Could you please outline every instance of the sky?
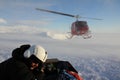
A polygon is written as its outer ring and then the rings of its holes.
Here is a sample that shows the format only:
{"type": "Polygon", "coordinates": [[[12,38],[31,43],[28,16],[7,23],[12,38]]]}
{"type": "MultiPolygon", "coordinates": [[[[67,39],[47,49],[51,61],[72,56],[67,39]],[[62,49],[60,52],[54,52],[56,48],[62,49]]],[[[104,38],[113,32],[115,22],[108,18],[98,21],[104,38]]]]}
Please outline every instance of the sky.
{"type": "Polygon", "coordinates": [[[87,21],[90,29],[94,34],[94,32],[103,33],[120,33],[119,31],[120,29],[120,23],[119,25],[120,18],[119,13],[120,15],[120,0],[0,0],[0,31],[7,28],[18,27],[22,26],[22,27],[24,30],[23,26],[32,28],[34,27],[38,29],[51,30],[59,31],[64,32],[68,32],[70,31],[70,27],[72,23],[72,22],[76,21],[76,19],[69,17],[55,14],[44,12],[39,11],[35,10],[35,8],[39,8],[51,10],[61,12],[70,14],[74,15],[78,15],[84,17],[90,17],[104,19],[102,20],[94,20],[82,18],[78,19],[87,21]]]}

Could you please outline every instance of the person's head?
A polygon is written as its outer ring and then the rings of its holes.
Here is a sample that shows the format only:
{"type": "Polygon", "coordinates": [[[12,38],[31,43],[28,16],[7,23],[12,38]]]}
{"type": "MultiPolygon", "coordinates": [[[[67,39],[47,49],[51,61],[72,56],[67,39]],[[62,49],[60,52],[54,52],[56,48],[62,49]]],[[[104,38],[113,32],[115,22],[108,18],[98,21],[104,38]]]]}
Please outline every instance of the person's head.
{"type": "Polygon", "coordinates": [[[38,45],[33,45],[29,47],[24,53],[24,57],[28,58],[29,60],[30,58],[31,64],[31,69],[33,69],[39,66],[40,65],[41,65],[46,61],[47,57],[47,53],[44,48],[38,45]]]}

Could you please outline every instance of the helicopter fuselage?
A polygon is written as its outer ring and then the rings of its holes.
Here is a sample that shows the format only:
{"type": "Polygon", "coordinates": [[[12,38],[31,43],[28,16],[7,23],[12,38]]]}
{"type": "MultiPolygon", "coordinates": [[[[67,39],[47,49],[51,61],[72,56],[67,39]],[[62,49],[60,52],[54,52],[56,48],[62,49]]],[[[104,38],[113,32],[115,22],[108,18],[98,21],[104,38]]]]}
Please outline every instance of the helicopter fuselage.
{"type": "Polygon", "coordinates": [[[89,28],[86,21],[75,21],[77,22],[73,22],[71,26],[71,34],[74,35],[82,35],[88,33],[89,29],[89,28]]]}

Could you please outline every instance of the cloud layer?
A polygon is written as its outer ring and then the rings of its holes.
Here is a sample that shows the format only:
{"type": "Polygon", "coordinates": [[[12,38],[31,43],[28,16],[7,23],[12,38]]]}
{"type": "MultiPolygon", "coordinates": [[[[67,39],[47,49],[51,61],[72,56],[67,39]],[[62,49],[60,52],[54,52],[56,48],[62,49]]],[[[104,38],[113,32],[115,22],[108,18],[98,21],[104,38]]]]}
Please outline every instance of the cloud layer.
{"type": "Polygon", "coordinates": [[[0,19],[0,23],[4,23],[3,24],[7,23],[7,21],[5,19],[1,18],[0,19]]]}

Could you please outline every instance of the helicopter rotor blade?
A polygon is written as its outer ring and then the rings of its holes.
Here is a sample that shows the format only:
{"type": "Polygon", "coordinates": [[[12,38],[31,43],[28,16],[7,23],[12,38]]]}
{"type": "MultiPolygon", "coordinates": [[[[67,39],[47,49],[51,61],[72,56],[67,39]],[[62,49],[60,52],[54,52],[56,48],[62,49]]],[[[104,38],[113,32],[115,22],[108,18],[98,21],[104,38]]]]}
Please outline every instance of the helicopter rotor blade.
{"type": "Polygon", "coordinates": [[[84,17],[77,15],[73,15],[60,12],[58,12],[50,10],[44,9],[36,8],[36,10],[47,12],[57,14],[67,16],[77,18],[75,19],[82,18],[90,19],[97,20],[101,20],[103,19],[96,18],[84,17]]]}
{"type": "Polygon", "coordinates": [[[68,14],[60,12],[52,11],[53,10],[48,10],[44,9],[36,8],[36,10],[47,12],[48,12],[61,15],[72,17],[77,17],[74,15],[68,14]]]}
{"type": "Polygon", "coordinates": [[[84,18],[88,19],[99,20],[103,20],[98,18],[97,18],[85,17],[77,17],[80,18],[84,18]]]}

